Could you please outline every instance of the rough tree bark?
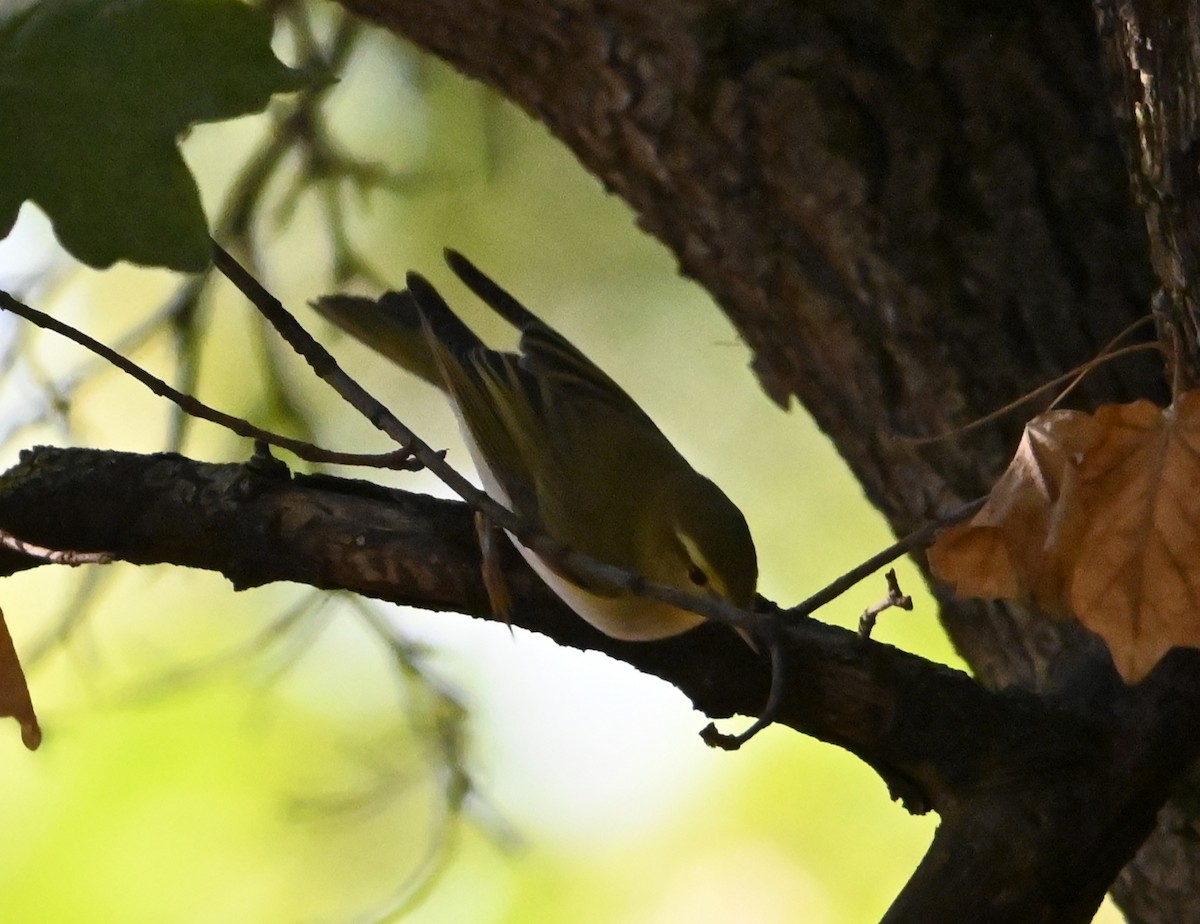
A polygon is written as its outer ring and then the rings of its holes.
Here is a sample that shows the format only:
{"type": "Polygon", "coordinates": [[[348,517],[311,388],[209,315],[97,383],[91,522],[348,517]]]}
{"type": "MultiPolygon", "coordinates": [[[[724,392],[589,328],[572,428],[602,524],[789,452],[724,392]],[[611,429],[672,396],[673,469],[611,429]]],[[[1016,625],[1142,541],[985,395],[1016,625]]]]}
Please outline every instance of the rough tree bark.
{"type": "MultiPolygon", "coordinates": [[[[838,0],[340,0],[489,84],[540,119],[678,255],[682,268],[712,292],[751,347],[765,392],[782,404],[796,398],[815,416],[899,534],[985,489],[1010,454],[1021,420],[1007,419],[974,436],[918,447],[903,437],[944,433],[1085,360],[1154,303],[1181,382],[1195,378],[1200,225],[1196,77],[1200,54],[1198,4],[1184,0],[956,4],[931,0],[838,0]]],[[[793,627],[787,640],[791,682],[781,721],[850,749],[874,766],[911,808],[938,810],[942,821],[929,853],[886,917],[886,921],[1087,922],[1109,886],[1134,922],[1200,921],[1200,871],[1193,818],[1200,709],[1200,655],[1176,651],[1139,687],[1124,688],[1099,644],[1082,630],[1012,606],[942,599],[944,626],[977,675],[975,680],[810,622],[793,627]]],[[[0,526],[44,546],[106,549],[132,561],[170,561],[224,571],[240,586],[285,578],[482,615],[485,608],[465,509],[330,480],[299,481],[174,458],[34,452],[0,484],[0,526]]],[[[566,616],[513,560],[519,621],[567,644],[598,648],[676,683],[712,716],[757,710],[765,688],[764,669],[713,625],[667,643],[619,645],[566,616]]],[[[1130,360],[1094,376],[1074,398],[1080,404],[1169,394],[1157,364],[1130,360]]],[[[4,570],[31,565],[6,552],[4,570]]]]}

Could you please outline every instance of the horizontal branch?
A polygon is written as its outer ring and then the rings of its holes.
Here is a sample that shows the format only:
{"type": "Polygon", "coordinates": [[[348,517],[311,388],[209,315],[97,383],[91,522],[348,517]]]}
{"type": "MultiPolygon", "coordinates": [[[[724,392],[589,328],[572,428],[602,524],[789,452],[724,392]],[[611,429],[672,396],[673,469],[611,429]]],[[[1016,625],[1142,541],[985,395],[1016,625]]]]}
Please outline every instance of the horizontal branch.
{"type": "MultiPolygon", "coordinates": [[[[291,476],[282,465],[199,463],[174,454],[148,455],[44,447],[25,452],[19,465],[0,479],[0,527],[19,539],[45,547],[102,552],[136,564],[169,563],[221,572],[239,589],[277,581],[291,581],[329,589],[342,589],[398,603],[491,619],[470,509],[464,504],[329,476],[291,476]]],[[[966,780],[983,774],[995,748],[1016,746],[1002,730],[1019,720],[1025,727],[1018,737],[1029,740],[1032,726],[1060,723],[1048,740],[1061,743],[1083,732],[1077,721],[1054,716],[1031,696],[990,694],[965,675],[812,619],[789,626],[785,642],[789,687],[779,722],[849,749],[874,766],[918,808],[934,807],[948,790],[947,779],[966,780]],[[959,743],[967,736],[992,743],[966,754],[959,743]]],[[[763,706],[770,672],[725,626],[707,625],[683,636],[659,642],[621,642],[602,635],[572,613],[532,574],[512,547],[505,544],[502,561],[514,599],[513,623],[572,647],[599,650],[674,684],[709,716],[754,715],[763,706]]],[[[0,549],[0,572],[8,573],[43,562],[0,549]]]]}

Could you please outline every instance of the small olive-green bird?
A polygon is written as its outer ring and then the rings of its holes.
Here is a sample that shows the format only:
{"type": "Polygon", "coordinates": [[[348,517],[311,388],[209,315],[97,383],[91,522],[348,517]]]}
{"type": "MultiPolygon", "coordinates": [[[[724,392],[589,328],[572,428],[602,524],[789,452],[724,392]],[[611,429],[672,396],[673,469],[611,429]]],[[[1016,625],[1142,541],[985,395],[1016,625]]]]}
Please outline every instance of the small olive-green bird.
{"type": "MultiPolygon", "coordinates": [[[[409,273],[407,291],[388,293],[378,300],[345,296],[327,296],[313,305],[324,317],[396,363],[440,388],[450,399],[486,492],[546,535],[574,549],[657,582],[748,608],[754,600],[757,572],[755,548],[742,513],[714,483],[696,472],[634,401],[583,354],[459,254],[447,250],[447,263],[469,288],[520,332],[519,353],[490,350],[455,314],[425,279],[409,273]]],[[[517,548],[544,582],[576,613],[606,635],[622,640],[654,640],[678,634],[701,623],[701,616],[656,600],[613,589],[585,587],[514,540],[517,548]]]]}

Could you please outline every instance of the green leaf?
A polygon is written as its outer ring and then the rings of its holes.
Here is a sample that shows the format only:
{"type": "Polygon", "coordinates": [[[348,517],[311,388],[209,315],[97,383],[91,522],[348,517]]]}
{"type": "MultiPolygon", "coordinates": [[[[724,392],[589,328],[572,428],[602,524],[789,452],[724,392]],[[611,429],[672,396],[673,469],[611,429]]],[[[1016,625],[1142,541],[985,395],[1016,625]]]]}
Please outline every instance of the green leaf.
{"type": "Polygon", "coordinates": [[[231,118],[263,109],[272,94],[300,89],[311,78],[278,62],[270,49],[271,18],[235,0],[40,0],[16,7],[0,1],[0,55],[0,238],[9,233],[24,199],[32,200],[48,214],[60,242],[81,261],[102,268],[120,259],[188,271],[202,270],[209,263],[209,236],[196,185],[177,147],[178,138],[193,124],[231,118]]]}

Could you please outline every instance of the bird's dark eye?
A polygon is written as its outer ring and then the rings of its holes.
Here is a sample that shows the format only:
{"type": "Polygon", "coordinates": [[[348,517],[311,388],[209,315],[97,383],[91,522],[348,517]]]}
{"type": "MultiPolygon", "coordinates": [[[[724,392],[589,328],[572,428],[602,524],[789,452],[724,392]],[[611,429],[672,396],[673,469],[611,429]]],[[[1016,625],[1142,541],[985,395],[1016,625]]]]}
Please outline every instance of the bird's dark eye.
{"type": "Polygon", "coordinates": [[[707,585],[709,580],[708,576],[704,570],[695,564],[690,564],[688,570],[688,576],[692,583],[699,587],[703,587],[707,585]]]}

